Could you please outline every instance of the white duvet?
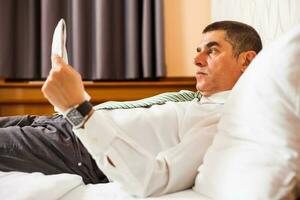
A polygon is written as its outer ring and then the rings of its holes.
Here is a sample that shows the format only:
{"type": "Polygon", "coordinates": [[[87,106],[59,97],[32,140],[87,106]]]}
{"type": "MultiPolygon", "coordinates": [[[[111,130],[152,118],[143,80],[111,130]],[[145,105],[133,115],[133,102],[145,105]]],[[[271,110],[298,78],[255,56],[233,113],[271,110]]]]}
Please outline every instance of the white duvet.
{"type": "MultiPolygon", "coordinates": [[[[40,173],[4,172],[0,172],[0,200],[52,200],[56,199],[65,200],[97,200],[101,199],[106,200],[127,200],[142,199],[132,197],[122,190],[117,183],[97,184],[92,184],[84,185],[80,176],[67,174],[51,175],[45,175],[40,173]]],[[[158,200],[207,200],[207,199],[191,189],[159,197],[145,198],[151,200],[157,199],[158,200]]]]}

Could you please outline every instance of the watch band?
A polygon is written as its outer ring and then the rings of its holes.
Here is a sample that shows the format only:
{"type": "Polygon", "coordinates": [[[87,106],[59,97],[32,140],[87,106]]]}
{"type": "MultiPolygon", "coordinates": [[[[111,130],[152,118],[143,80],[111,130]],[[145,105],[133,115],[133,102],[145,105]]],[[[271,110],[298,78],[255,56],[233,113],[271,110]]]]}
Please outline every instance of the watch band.
{"type": "Polygon", "coordinates": [[[87,116],[92,109],[93,109],[93,105],[88,101],[84,101],[84,102],[78,105],[78,107],[76,107],[77,110],[82,116],[83,117],[87,116]]]}
{"type": "Polygon", "coordinates": [[[84,103],[79,104],[79,105],[69,109],[66,113],[64,113],[65,118],[72,124],[73,128],[77,129],[78,128],[82,127],[82,126],[85,122],[85,121],[88,117],[88,115],[93,108],[92,104],[90,102],[86,101],[82,102],[84,103]]]}

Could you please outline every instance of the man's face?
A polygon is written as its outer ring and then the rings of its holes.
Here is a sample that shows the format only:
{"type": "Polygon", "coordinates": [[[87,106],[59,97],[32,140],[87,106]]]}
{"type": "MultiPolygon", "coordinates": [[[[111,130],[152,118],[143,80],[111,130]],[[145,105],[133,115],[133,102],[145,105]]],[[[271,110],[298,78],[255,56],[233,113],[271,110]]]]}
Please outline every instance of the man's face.
{"type": "Polygon", "coordinates": [[[197,49],[197,54],[195,58],[194,62],[197,67],[196,76],[197,83],[196,86],[197,90],[201,92],[205,96],[209,96],[217,92],[228,90],[232,89],[232,88],[241,75],[243,67],[239,57],[235,57],[232,45],[226,40],[226,32],[219,30],[208,32],[203,34],[200,44],[197,49]]]}

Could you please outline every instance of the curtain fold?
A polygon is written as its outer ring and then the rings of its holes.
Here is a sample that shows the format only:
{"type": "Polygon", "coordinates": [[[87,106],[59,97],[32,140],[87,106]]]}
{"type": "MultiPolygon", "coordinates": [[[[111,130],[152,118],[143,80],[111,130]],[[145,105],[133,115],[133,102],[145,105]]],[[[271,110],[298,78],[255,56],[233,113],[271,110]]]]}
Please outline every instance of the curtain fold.
{"type": "Polygon", "coordinates": [[[162,0],[0,0],[0,76],[9,79],[32,79],[37,80],[46,78],[51,68],[50,57],[53,32],[56,25],[60,18],[65,18],[67,26],[67,47],[70,64],[74,66],[80,73],[85,80],[118,80],[153,79],[165,76],[163,28],[163,4],[162,0]]]}

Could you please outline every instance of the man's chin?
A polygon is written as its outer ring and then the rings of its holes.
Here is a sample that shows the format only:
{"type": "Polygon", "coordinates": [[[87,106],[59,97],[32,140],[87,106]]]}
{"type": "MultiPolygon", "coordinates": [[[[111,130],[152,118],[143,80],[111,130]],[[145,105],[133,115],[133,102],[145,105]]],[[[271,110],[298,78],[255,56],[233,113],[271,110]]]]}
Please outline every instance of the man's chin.
{"type": "Polygon", "coordinates": [[[197,91],[198,91],[204,96],[210,96],[211,94],[211,92],[203,87],[202,85],[198,86],[200,85],[196,85],[196,87],[197,91]]]}
{"type": "Polygon", "coordinates": [[[196,86],[197,91],[202,92],[206,91],[205,90],[205,86],[204,88],[203,84],[197,83],[196,86]]]}

